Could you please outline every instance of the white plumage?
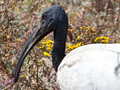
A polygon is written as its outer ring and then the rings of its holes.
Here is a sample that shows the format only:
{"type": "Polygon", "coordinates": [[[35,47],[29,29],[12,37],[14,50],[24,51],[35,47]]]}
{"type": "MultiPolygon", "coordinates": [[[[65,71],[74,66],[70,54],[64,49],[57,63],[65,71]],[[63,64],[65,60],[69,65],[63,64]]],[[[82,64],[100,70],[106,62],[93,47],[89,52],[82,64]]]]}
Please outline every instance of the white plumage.
{"type": "Polygon", "coordinates": [[[57,82],[58,82],[61,89],[62,90],[120,90],[120,75],[119,71],[120,59],[120,44],[89,44],[91,45],[86,45],[73,50],[63,59],[59,67],[58,66],[57,78],[57,82]]]}
{"type": "Polygon", "coordinates": [[[64,9],[61,7],[57,5],[54,5],[47,9],[43,12],[42,17],[38,26],[32,33],[29,37],[24,46],[17,63],[14,76],[14,81],[17,82],[19,75],[20,70],[23,62],[25,58],[31,49],[45,36],[49,33],[53,31],[54,31],[54,43],[52,51],[52,61],[54,69],[57,71],[57,81],[61,89],[62,90],[120,90],[120,44],[92,44],[83,46],[76,49],[72,51],[65,57],[65,45],[67,37],[68,25],[68,19],[64,9]]]}

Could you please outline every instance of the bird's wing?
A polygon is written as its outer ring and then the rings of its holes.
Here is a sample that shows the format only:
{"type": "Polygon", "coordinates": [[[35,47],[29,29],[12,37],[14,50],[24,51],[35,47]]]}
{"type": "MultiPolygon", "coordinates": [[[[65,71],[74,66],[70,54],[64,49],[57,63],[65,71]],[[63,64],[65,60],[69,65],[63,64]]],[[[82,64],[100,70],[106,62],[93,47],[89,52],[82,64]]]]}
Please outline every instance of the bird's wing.
{"type": "Polygon", "coordinates": [[[70,52],[63,60],[60,65],[58,69],[57,76],[57,80],[61,88],[63,88],[63,90],[68,90],[67,88],[69,87],[69,90],[73,90],[73,89],[78,90],[120,90],[120,78],[119,80],[120,75],[119,71],[120,67],[120,44],[90,44],[92,45],[88,45],[80,47],[70,52]]]}
{"type": "Polygon", "coordinates": [[[60,69],[64,67],[64,65],[67,65],[68,67],[72,66],[76,63],[86,61],[98,61],[102,62],[103,61],[105,62],[104,58],[108,58],[106,61],[107,63],[109,60],[110,57],[111,59],[110,60],[112,61],[117,64],[118,63],[120,62],[120,58],[118,58],[120,54],[120,44],[90,44],[88,45],[87,45],[77,48],[73,50],[68,54],[67,55],[62,61],[58,69],[60,70],[60,69]],[[109,53],[113,55],[110,56],[109,53]],[[104,51],[104,55],[103,53],[104,51]]]}

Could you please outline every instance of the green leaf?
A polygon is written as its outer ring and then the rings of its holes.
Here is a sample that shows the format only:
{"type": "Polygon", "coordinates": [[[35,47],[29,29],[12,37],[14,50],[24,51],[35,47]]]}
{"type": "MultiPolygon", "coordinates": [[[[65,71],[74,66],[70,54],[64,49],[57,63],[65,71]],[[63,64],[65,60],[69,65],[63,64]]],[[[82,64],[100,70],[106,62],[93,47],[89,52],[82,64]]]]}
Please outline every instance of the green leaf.
{"type": "Polygon", "coordinates": [[[13,25],[11,28],[11,30],[12,32],[15,28],[13,25]]]}
{"type": "Polygon", "coordinates": [[[28,5],[33,1],[31,0],[27,0],[26,3],[28,5]]]}
{"type": "Polygon", "coordinates": [[[8,24],[8,19],[7,17],[4,21],[4,25],[8,24]]]}
{"type": "Polygon", "coordinates": [[[7,66],[10,74],[10,71],[11,73],[13,69],[13,65],[12,67],[11,62],[7,62],[7,66]]]}
{"type": "Polygon", "coordinates": [[[21,29],[25,26],[21,25],[20,24],[19,29],[21,29]]]}

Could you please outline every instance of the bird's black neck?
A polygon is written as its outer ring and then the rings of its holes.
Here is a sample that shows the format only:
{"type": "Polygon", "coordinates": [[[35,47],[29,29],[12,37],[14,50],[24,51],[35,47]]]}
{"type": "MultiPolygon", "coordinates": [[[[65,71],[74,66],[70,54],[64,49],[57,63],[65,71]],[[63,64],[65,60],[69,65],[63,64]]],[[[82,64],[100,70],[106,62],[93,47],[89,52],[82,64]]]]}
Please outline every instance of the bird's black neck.
{"type": "Polygon", "coordinates": [[[52,51],[52,58],[53,66],[56,71],[58,70],[58,66],[59,66],[62,60],[65,56],[65,45],[67,38],[68,24],[68,19],[66,14],[64,10],[61,8],[61,11],[58,11],[59,14],[56,20],[54,20],[54,29],[53,27],[54,35],[54,43],[52,51]]]}
{"type": "Polygon", "coordinates": [[[62,60],[65,56],[65,42],[60,42],[54,41],[54,43],[52,53],[52,60],[54,69],[57,71],[58,67],[62,60]]]}

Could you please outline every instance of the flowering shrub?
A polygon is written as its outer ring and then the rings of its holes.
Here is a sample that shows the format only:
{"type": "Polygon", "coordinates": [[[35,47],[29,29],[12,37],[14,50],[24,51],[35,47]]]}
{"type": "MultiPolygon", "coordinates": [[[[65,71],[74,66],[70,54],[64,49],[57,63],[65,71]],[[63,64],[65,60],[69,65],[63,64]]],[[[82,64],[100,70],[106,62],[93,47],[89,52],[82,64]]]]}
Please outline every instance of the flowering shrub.
{"type": "Polygon", "coordinates": [[[69,19],[69,26],[67,39],[66,46],[66,54],[70,52],[72,50],[76,48],[87,44],[96,43],[106,43],[104,44],[120,42],[120,37],[119,39],[120,31],[120,12],[119,5],[120,1],[118,0],[113,0],[111,3],[111,0],[106,1],[106,0],[101,1],[97,0],[86,0],[76,1],[78,0],[69,1],[65,3],[64,0],[56,0],[58,1],[52,0],[0,0],[0,57],[0,89],[2,90],[6,89],[13,90],[19,89],[30,90],[46,90],[44,89],[53,90],[59,90],[59,89],[56,83],[56,73],[53,68],[51,61],[51,53],[54,41],[53,42],[52,34],[51,36],[47,36],[38,43],[31,51],[27,56],[21,69],[20,75],[19,79],[17,83],[13,83],[14,78],[13,77],[15,67],[21,51],[28,37],[40,21],[41,15],[45,9],[51,6],[52,5],[57,4],[62,5],[63,8],[65,8],[67,14],[69,19]]]}
{"type": "Polygon", "coordinates": [[[99,42],[107,44],[111,39],[108,37],[98,37],[93,41],[95,42],[99,42]]]}
{"type": "Polygon", "coordinates": [[[44,56],[45,56],[49,57],[52,50],[53,44],[55,42],[49,39],[46,39],[46,37],[40,42],[40,47],[38,48],[44,52],[44,54],[43,52],[44,56]]]}
{"type": "Polygon", "coordinates": [[[75,46],[75,44],[70,44],[69,46],[66,42],[67,49],[67,52],[69,52],[74,49],[79,47],[83,45],[82,44],[81,41],[79,44],[78,42],[75,46]]]}

